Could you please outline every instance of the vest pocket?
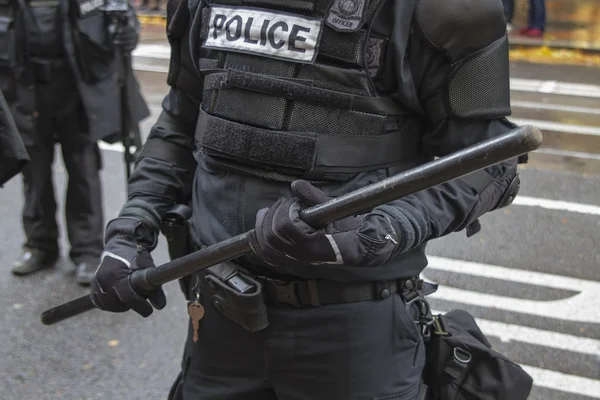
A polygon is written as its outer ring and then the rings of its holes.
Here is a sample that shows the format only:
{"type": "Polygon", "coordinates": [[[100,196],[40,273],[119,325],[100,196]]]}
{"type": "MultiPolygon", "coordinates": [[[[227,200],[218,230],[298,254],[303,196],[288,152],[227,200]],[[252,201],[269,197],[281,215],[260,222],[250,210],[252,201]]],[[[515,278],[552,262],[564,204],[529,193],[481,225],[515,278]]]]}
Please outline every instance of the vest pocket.
{"type": "Polygon", "coordinates": [[[88,83],[95,83],[105,79],[111,75],[113,71],[112,64],[114,57],[114,49],[108,36],[108,30],[103,13],[87,17],[77,18],[75,22],[75,38],[76,54],[78,62],[84,81],[88,83]]]}

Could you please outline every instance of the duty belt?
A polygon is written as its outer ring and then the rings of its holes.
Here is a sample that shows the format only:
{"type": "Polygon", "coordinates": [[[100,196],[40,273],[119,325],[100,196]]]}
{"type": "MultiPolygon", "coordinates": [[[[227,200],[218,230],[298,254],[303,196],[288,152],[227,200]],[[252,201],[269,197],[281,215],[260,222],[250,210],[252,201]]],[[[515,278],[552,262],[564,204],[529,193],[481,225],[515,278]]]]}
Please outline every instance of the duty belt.
{"type": "Polygon", "coordinates": [[[43,58],[32,57],[31,61],[36,79],[37,82],[42,83],[49,83],[53,82],[56,78],[57,74],[67,74],[63,71],[67,64],[67,60],[64,58],[49,59],[43,58]]]}
{"type": "Polygon", "coordinates": [[[285,304],[297,307],[314,307],[323,305],[349,303],[373,300],[382,300],[397,292],[409,292],[418,288],[419,282],[418,278],[408,278],[391,281],[375,282],[339,282],[319,280],[295,281],[282,281],[260,276],[255,278],[263,285],[263,295],[266,303],[272,305],[285,304]]]}

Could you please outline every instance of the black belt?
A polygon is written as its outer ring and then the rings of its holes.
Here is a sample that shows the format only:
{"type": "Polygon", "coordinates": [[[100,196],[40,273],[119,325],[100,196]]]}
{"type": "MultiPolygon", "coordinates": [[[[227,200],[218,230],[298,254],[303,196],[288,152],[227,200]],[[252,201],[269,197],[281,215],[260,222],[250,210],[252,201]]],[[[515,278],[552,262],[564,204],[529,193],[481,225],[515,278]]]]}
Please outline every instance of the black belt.
{"type": "Polygon", "coordinates": [[[67,66],[67,60],[64,58],[52,59],[36,58],[32,57],[31,62],[33,66],[35,76],[37,82],[44,83],[50,83],[54,80],[57,73],[63,73],[66,77],[69,73],[62,70],[67,66]]]}
{"type": "Polygon", "coordinates": [[[296,307],[305,307],[349,303],[373,300],[383,300],[395,292],[412,291],[418,284],[417,278],[408,278],[391,281],[375,282],[339,282],[319,280],[295,281],[284,281],[263,277],[255,277],[263,286],[263,292],[266,304],[286,304],[296,307]]]}

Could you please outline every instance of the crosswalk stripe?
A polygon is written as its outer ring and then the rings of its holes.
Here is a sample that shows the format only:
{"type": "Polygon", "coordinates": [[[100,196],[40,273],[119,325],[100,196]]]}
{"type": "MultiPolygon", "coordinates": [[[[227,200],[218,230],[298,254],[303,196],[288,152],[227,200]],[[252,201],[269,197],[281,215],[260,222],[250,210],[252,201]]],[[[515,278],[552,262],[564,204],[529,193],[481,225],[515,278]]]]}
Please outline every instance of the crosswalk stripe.
{"type": "Polygon", "coordinates": [[[515,298],[486,293],[481,293],[442,285],[431,297],[436,299],[455,302],[541,317],[578,322],[593,320],[600,320],[600,282],[581,279],[564,276],[485,264],[432,256],[428,256],[429,265],[425,271],[425,276],[428,269],[436,269],[444,271],[507,281],[553,288],[569,288],[581,292],[573,296],[565,299],[546,301],[540,301],[515,298]]]}
{"type": "Polygon", "coordinates": [[[600,398],[600,381],[598,380],[563,373],[526,365],[520,364],[525,371],[533,377],[535,387],[537,386],[565,392],[595,398],[600,398]]]}
{"type": "Polygon", "coordinates": [[[595,126],[590,126],[571,124],[561,123],[552,121],[521,118],[514,118],[510,117],[509,120],[518,125],[521,126],[529,125],[534,126],[540,130],[543,136],[545,131],[557,132],[571,134],[594,136],[600,136],[600,128],[595,126]]]}
{"type": "Polygon", "coordinates": [[[429,264],[427,268],[456,273],[514,282],[559,289],[569,288],[578,291],[589,291],[600,293],[600,282],[541,272],[525,270],[475,262],[436,256],[428,255],[429,264]]]}
{"type": "MultiPolygon", "coordinates": [[[[582,337],[551,331],[511,324],[479,318],[475,319],[485,336],[495,337],[505,343],[518,342],[542,346],[550,348],[596,356],[600,357],[600,340],[582,337]]],[[[443,311],[432,310],[432,314],[443,314],[443,311]]]]}
{"type": "Polygon", "coordinates": [[[564,201],[524,196],[518,195],[513,202],[513,205],[539,207],[554,210],[559,210],[585,214],[600,215],[600,206],[564,201]]]}

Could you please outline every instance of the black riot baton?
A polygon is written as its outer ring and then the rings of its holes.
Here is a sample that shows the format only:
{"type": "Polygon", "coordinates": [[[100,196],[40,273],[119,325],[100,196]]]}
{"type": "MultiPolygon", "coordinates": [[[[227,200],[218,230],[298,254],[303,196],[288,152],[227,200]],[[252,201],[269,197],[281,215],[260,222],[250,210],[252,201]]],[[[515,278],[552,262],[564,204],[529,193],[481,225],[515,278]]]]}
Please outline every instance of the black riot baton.
{"type": "MultiPolygon", "coordinates": [[[[414,193],[535,150],[540,147],[542,140],[541,132],[533,126],[524,126],[498,137],[490,139],[406,171],[379,182],[348,193],[324,203],[303,210],[300,215],[301,219],[314,227],[319,227],[331,222],[350,216],[414,193]]],[[[219,263],[233,259],[252,251],[249,240],[252,230],[153,268],[135,271],[129,278],[134,290],[140,293],[147,293],[157,287],[174,280],[179,279],[219,263]]],[[[50,325],[95,308],[89,296],[86,295],[43,312],[41,319],[44,324],[50,325]]]]}
{"type": "MultiPolygon", "coordinates": [[[[136,160],[142,146],[142,142],[139,127],[137,123],[134,119],[130,107],[128,95],[128,84],[129,78],[128,74],[131,69],[131,54],[123,49],[122,46],[117,46],[118,70],[118,85],[120,89],[121,117],[121,129],[120,134],[124,150],[124,160],[126,176],[126,186],[128,182],[132,171],[132,166],[136,160]],[[136,148],[135,152],[132,152],[132,146],[136,148]]],[[[117,29],[119,24],[127,23],[127,13],[129,9],[129,4],[127,0],[106,0],[102,9],[110,19],[109,31],[113,33],[117,29]]]]}

